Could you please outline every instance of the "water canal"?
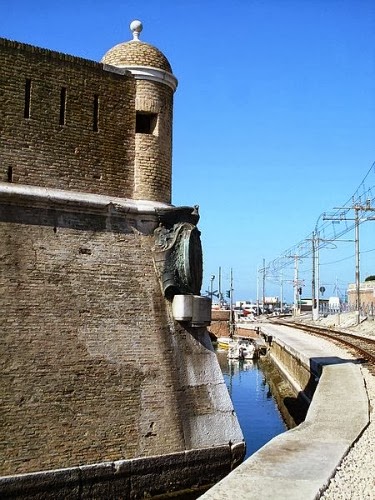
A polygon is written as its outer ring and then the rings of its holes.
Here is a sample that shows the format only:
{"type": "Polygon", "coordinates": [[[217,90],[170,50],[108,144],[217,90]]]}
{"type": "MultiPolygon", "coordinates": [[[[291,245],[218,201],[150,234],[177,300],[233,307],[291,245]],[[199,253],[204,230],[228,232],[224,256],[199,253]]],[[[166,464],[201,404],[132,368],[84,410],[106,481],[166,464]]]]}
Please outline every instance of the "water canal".
{"type": "MultiPolygon", "coordinates": [[[[241,428],[246,444],[246,453],[244,459],[248,458],[274,437],[297,425],[304,420],[307,410],[307,405],[294,391],[268,356],[262,356],[258,359],[246,361],[228,360],[228,350],[219,349],[214,343],[216,355],[241,428]]],[[[208,488],[206,487],[199,490],[194,490],[179,492],[168,497],[178,498],[180,500],[194,500],[200,497],[208,488]]]]}
{"type": "Polygon", "coordinates": [[[270,370],[269,365],[259,360],[240,361],[227,359],[227,351],[218,349],[216,352],[221,369],[240,425],[246,442],[246,452],[245,459],[254,453],[275,436],[294,426],[295,422],[291,419],[286,417],[285,408],[278,408],[284,399],[278,394],[272,394],[277,390],[272,380],[273,374],[270,370]]]}

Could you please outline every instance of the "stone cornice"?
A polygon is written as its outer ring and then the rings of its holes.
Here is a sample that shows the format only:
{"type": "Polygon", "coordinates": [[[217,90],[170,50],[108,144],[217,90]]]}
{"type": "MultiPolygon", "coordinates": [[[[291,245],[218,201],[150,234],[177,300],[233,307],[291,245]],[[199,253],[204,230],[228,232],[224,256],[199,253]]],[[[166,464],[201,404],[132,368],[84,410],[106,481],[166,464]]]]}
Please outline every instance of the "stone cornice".
{"type": "Polygon", "coordinates": [[[174,92],[177,88],[178,82],[174,75],[163,70],[156,68],[140,66],[119,66],[121,65],[115,67],[127,70],[133,75],[135,79],[142,80],[147,80],[156,82],[164,84],[170,87],[174,92]]]}
{"type": "Polygon", "coordinates": [[[75,210],[85,212],[101,212],[109,210],[124,214],[140,214],[153,215],[157,216],[157,210],[164,209],[175,209],[172,205],[163,203],[145,200],[135,200],[81,192],[56,189],[34,186],[0,182],[0,204],[8,203],[48,208],[58,208],[61,210],[75,210]]]}

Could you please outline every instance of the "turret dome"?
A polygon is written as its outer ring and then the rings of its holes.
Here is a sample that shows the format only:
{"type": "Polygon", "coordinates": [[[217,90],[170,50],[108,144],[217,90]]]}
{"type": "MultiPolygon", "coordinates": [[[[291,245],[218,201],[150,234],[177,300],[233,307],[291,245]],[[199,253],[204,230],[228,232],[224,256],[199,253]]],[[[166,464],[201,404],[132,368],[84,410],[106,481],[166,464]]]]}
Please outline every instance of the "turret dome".
{"type": "Polygon", "coordinates": [[[152,45],[139,40],[139,34],[142,30],[142,23],[139,21],[134,21],[129,25],[133,33],[133,40],[121,43],[108,50],[101,60],[102,63],[120,67],[131,67],[131,66],[156,68],[172,74],[172,69],[170,63],[162,52],[152,45]]]}

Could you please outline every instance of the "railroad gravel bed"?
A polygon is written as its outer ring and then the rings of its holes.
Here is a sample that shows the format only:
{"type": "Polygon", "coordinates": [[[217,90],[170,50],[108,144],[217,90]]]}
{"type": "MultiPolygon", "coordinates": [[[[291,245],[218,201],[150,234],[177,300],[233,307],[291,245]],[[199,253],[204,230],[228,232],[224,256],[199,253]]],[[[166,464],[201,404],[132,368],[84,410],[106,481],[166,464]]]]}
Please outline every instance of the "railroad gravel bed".
{"type": "Polygon", "coordinates": [[[366,367],[362,368],[368,393],[370,404],[370,423],[359,439],[353,446],[342,462],[328,486],[320,497],[325,500],[375,500],[375,377],[368,371],[366,367]]]}
{"type": "Polygon", "coordinates": [[[311,325],[329,328],[336,330],[371,338],[375,338],[375,321],[373,317],[361,318],[360,324],[357,325],[356,320],[356,315],[352,311],[347,313],[333,314],[326,317],[320,317],[318,321],[312,321],[311,317],[311,313],[306,313],[297,318],[293,318],[293,321],[311,325]]]}

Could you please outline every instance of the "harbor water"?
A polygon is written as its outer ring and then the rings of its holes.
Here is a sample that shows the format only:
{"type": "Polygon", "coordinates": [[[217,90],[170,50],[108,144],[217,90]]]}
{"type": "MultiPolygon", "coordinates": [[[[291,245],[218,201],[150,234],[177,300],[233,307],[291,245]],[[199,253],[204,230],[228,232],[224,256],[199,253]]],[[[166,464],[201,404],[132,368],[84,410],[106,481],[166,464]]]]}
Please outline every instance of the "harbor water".
{"type": "Polygon", "coordinates": [[[245,459],[254,453],[274,437],[288,429],[277,403],[276,398],[271,391],[270,385],[259,361],[255,359],[246,361],[230,360],[227,357],[227,351],[218,349],[216,352],[221,369],[240,425],[246,442],[246,452],[245,459]]]}
{"type": "MultiPolygon", "coordinates": [[[[246,459],[277,435],[296,425],[305,419],[307,408],[300,404],[292,389],[288,386],[278,370],[268,356],[263,356],[259,359],[241,361],[228,359],[228,351],[215,347],[215,352],[243,434],[246,444],[246,453],[244,459],[246,459]],[[299,403],[290,405],[290,402],[299,403]],[[287,408],[285,401],[289,403],[287,408]]],[[[174,494],[172,498],[178,498],[184,500],[194,500],[200,497],[209,487],[203,487],[198,490],[194,489],[174,494]]]]}

